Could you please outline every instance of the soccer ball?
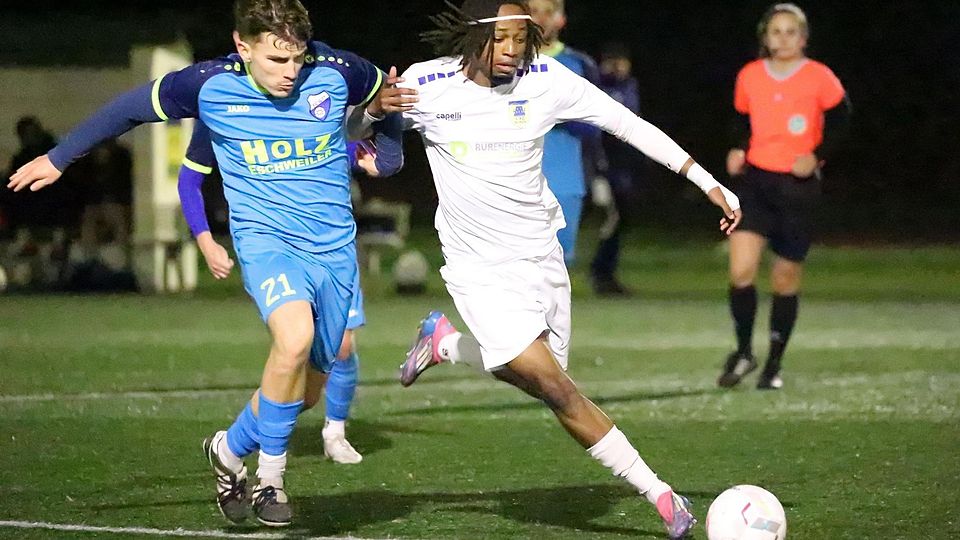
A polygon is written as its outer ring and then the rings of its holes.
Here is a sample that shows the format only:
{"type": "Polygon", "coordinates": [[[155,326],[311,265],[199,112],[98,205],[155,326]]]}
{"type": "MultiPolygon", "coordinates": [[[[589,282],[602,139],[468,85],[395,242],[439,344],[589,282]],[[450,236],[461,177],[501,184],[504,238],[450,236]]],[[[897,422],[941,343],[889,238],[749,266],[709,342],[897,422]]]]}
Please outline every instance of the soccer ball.
{"type": "Polygon", "coordinates": [[[420,252],[416,250],[408,250],[400,255],[393,267],[393,276],[395,283],[397,292],[401,294],[420,294],[425,292],[428,274],[430,269],[429,264],[425,256],[420,252]]]}
{"type": "Polygon", "coordinates": [[[706,520],[706,529],[709,540],[782,540],[786,539],[787,525],[784,509],[776,496],[761,487],[750,485],[739,485],[727,489],[716,498],[709,508],[706,520]]]}

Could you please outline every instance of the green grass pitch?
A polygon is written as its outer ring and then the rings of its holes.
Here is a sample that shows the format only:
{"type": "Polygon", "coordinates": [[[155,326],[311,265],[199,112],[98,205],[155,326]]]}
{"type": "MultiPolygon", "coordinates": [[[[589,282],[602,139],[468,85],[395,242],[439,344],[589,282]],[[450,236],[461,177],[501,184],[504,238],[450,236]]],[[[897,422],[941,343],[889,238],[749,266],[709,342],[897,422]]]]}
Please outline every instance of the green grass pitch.
{"type": "MultiPolygon", "coordinates": [[[[361,384],[347,435],[365,457],[360,466],[335,465],[322,458],[322,409],[302,415],[291,445],[287,484],[298,516],[290,532],[227,526],[214,506],[212,479],[200,452],[200,439],[228,425],[258,381],[269,339],[236,279],[184,296],[0,296],[0,538],[140,538],[134,529],[268,537],[581,539],[665,538],[654,510],[595,462],[565,434],[546,409],[514,389],[461,366],[438,366],[407,390],[396,383],[396,371],[421,316],[431,307],[453,310],[435,277],[427,297],[401,298],[389,293],[386,281],[368,280],[367,326],[360,333],[361,384]],[[22,528],[26,523],[117,527],[116,533],[22,528]]],[[[586,394],[603,406],[661,477],[692,498],[699,521],[693,538],[706,538],[702,524],[711,499],[733,483],[759,484],[777,494],[787,510],[790,539],[953,539],[960,533],[960,250],[945,248],[904,249],[816,248],[809,265],[799,321],[786,361],[783,392],[754,391],[755,375],[734,391],[719,391],[713,382],[733,339],[725,303],[724,256],[714,245],[659,243],[627,251],[623,277],[637,295],[624,301],[593,298],[579,268],[574,276],[574,336],[570,372],[586,394]]],[[[762,294],[756,345],[765,354],[767,295],[762,294]]]]}

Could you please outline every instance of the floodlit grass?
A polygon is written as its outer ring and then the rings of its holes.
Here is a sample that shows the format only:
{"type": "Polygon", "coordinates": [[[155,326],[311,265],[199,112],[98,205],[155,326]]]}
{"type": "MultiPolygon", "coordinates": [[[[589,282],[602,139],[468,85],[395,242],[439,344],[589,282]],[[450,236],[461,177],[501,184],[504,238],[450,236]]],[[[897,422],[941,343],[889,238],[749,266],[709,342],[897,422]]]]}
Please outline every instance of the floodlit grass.
{"type": "MultiPolygon", "coordinates": [[[[714,380],[733,339],[724,299],[724,254],[717,246],[656,244],[627,251],[623,278],[638,294],[629,300],[600,300],[591,295],[581,270],[575,271],[574,338],[570,374],[615,420],[661,477],[692,498],[702,523],[711,499],[733,483],[761,484],[779,496],[787,511],[790,539],[919,539],[960,537],[960,270],[960,252],[946,248],[902,249],[818,248],[811,261],[799,323],[785,363],[786,390],[770,393],[753,390],[754,377],[732,392],[715,389],[714,380]]],[[[229,423],[258,381],[269,338],[235,279],[190,296],[0,296],[0,519],[86,525],[251,533],[261,529],[227,527],[213,504],[212,479],[200,454],[200,439],[229,423]]],[[[509,387],[460,366],[439,366],[407,390],[396,383],[396,370],[420,317],[432,306],[453,311],[437,280],[426,298],[399,298],[389,293],[386,280],[369,279],[368,326],[361,332],[361,387],[347,435],[366,458],[360,466],[336,466],[322,459],[322,411],[304,414],[292,442],[288,480],[298,517],[290,536],[350,536],[368,538],[664,538],[656,513],[570,440],[545,408],[509,387]]],[[[91,538],[93,534],[0,528],[2,538],[91,538]]],[[[757,347],[763,353],[767,302],[761,299],[757,347]]],[[[706,538],[701,524],[693,537],[706,538]]]]}

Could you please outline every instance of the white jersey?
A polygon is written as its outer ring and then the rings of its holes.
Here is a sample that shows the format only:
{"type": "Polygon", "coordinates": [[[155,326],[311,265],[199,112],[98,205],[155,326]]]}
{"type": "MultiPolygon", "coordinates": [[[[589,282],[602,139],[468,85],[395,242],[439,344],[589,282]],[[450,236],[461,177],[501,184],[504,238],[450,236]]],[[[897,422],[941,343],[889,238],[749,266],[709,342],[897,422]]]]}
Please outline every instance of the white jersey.
{"type": "Polygon", "coordinates": [[[675,171],[690,157],[671,139],[552,58],[538,55],[528,68],[519,70],[511,83],[491,88],[479,85],[465,77],[459,58],[441,58],[412,65],[403,75],[403,86],[419,90],[419,100],[412,111],[404,113],[405,128],[420,131],[440,198],[435,223],[447,261],[495,264],[507,261],[548,256],[557,246],[556,232],[566,225],[557,200],[548,187],[541,169],[544,135],[558,123],[575,120],[591,123],[623,139],[675,171]],[[661,148],[664,139],[670,143],[669,148],[661,148]]]}

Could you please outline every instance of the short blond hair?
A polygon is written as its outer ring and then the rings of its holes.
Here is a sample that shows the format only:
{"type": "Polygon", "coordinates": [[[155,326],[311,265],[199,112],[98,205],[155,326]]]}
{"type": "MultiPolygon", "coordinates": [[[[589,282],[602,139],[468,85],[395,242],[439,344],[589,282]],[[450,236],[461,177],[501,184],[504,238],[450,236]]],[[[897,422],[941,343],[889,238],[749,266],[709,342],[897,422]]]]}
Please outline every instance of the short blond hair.
{"type": "Polygon", "coordinates": [[[564,13],[565,9],[565,0],[543,0],[549,2],[557,13],[564,13]]]}

